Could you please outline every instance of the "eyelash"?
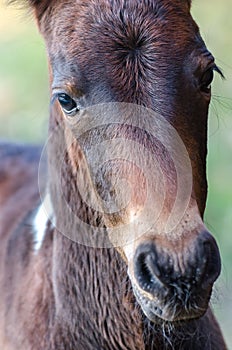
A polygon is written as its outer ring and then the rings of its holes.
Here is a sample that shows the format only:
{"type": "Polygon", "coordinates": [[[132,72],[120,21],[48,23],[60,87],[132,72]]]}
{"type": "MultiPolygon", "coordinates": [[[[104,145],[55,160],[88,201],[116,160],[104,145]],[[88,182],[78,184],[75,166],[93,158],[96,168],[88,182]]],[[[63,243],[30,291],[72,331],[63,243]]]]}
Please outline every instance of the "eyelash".
{"type": "Polygon", "coordinates": [[[212,67],[207,69],[203,74],[201,78],[200,88],[203,93],[209,94],[211,90],[211,85],[213,81],[214,76],[214,72],[216,72],[220,74],[223,79],[224,77],[224,76],[221,70],[215,65],[212,67]],[[205,80],[204,82],[204,78],[206,78],[205,80]]]}

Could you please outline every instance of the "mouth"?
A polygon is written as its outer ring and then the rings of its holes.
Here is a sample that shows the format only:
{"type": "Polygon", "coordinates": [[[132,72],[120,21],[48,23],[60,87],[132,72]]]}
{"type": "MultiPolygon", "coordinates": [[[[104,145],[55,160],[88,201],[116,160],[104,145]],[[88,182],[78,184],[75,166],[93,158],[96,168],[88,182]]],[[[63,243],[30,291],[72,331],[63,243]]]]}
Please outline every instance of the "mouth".
{"type": "Polygon", "coordinates": [[[204,315],[207,310],[208,306],[208,302],[205,302],[202,307],[196,305],[191,307],[184,304],[183,301],[173,297],[168,300],[168,295],[162,300],[147,293],[140,289],[136,284],[132,283],[133,290],[137,301],[141,307],[143,312],[147,318],[151,321],[155,323],[165,322],[174,323],[172,324],[189,321],[200,318],[204,315]]]}
{"type": "Polygon", "coordinates": [[[179,323],[201,318],[206,312],[208,308],[213,285],[220,272],[220,261],[218,249],[208,232],[201,234],[191,247],[191,255],[186,247],[186,251],[180,246],[180,253],[173,254],[177,248],[173,246],[163,249],[163,247],[156,237],[155,243],[148,240],[144,243],[138,245],[132,258],[126,251],[129,258],[128,269],[128,274],[130,278],[135,296],[144,313],[150,321],[157,322],[179,323]]]}

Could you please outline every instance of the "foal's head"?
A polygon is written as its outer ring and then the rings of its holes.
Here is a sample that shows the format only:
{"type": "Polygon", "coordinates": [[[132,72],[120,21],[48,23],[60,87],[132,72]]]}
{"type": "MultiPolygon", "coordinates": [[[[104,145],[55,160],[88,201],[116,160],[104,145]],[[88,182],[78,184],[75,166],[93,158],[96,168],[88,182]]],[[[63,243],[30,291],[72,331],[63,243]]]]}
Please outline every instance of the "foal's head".
{"type": "Polygon", "coordinates": [[[76,147],[70,146],[68,157],[74,173],[80,168],[80,161],[85,164],[84,181],[88,186],[85,202],[93,195],[97,198],[99,214],[107,202],[111,202],[106,214],[103,209],[103,220],[111,242],[115,245],[128,265],[128,271],[136,298],[148,318],[153,321],[159,318],[169,321],[175,321],[200,317],[207,309],[212,287],[220,272],[220,258],[216,243],[203,224],[202,217],[205,206],[207,188],[206,177],[206,159],[207,117],[214,71],[218,71],[213,57],[207,50],[197,27],[190,14],[190,0],[67,0],[37,1],[33,0],[40,29],[46,41],[49,58],[52,98],[51,111],[51,129],[59,124],[64,131],[63,136],[65,140],[72,134],[76,147]],[[107,142],[104,151],[108,157],[102,166],[102,172],[92,179],[98,150],[88,157],[88,151],[94,139],[99,143],[107,142]],[[115,143],[112,148],[117,150],[117,156],[109,148],[112,142],[121,138],[124,145],[115,143]],[[116,190],[120,177],[124,182],[121,190],[116,190]],[[144,157],[146,170],[141,165],[144,157]],[[120,245],[125,235],[128,239],[120,245]],[[117,210],[118,201],[123,205],[117,210]],[[148,215],[143,209],[148,206],[148,215]],[[118,240],[114,239],[116,231],[118,240]]]}

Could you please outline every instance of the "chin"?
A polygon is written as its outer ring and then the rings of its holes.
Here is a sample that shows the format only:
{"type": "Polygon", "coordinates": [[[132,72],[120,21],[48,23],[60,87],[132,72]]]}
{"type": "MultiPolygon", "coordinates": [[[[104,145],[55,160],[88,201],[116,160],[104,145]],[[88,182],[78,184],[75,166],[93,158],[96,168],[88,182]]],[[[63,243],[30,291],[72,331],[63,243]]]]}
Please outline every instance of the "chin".
{"type": "Polygon", "coordinates": [[[195,306],[189,304],[188,307],[184,304],[182,300],[177,301],[173,299],[168,300],[167,296],[163,301],[156,297],[152,297],[149,294],[141,292],[137,287],[138,286],[133,286],[134,293],[136,297],[136,299],[140,306],[147,319],[154,323],[158,324],[163,323],[170,323],[174,324],[178,323],[184,323],[201,318],[206,312],[208,308],[208,301],[205,301],[204,305],[198,306],[195,303],[195,306]]]}

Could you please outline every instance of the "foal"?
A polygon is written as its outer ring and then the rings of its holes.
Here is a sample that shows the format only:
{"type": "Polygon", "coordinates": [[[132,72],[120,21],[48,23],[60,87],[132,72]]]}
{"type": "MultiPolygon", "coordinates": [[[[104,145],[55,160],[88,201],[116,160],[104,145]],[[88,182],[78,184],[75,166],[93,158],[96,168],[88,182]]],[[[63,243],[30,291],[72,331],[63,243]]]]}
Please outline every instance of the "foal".
{"type": "Polygon", "coordinates": [[[207,116],[214,70],[220,72],[200,36],[198,27],[190,16],[190,0],[31,0],[39,28],[46,42],[49,64],[51,95],[51,105],[49,127],[49,140],[40,162],[40,149],[2,144],[0,151],[1,210],[0,295],[1,300],[0,319],[0,348],[6,350],[52,350],[195,349],[226,349],[219,327],[208,305],[213,284],[220,273],[220,257],[216,243],[202,222],[207,193],[206,168],[207,116]],[[101,168],[96,170],[96,163],[100,158],[101,168]],[[37,182],[38,165],[39,169],[39,189],[37,182]]]}

